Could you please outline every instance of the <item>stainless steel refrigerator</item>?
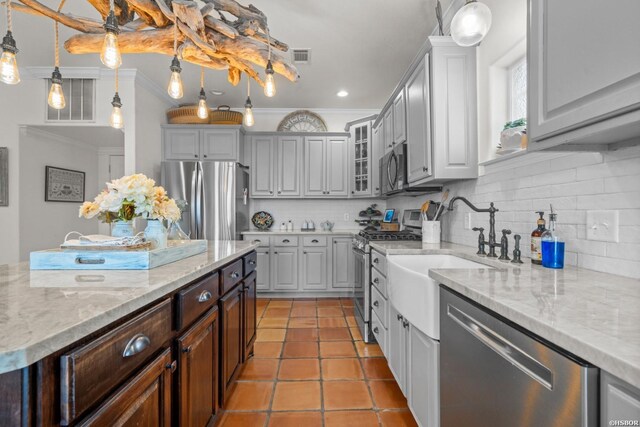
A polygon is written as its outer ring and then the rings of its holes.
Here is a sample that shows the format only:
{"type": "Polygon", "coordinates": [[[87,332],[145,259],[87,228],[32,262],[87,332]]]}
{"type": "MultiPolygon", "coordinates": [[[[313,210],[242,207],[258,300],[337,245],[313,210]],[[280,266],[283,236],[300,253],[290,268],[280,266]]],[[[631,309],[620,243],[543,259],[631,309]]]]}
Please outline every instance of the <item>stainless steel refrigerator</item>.
{"type": "Polygon", "coordinates": [[[241,240],[241,232],[249,229],[249,216],[248,191],[249,177],[248,168],[238,163],[232,162],[202,162],[180,161],[164,161],[161,167],[161,184],[167,191],[170,197],[185,204],[180,225],[183,230],[192,239],[223,240],[241,240]]]}

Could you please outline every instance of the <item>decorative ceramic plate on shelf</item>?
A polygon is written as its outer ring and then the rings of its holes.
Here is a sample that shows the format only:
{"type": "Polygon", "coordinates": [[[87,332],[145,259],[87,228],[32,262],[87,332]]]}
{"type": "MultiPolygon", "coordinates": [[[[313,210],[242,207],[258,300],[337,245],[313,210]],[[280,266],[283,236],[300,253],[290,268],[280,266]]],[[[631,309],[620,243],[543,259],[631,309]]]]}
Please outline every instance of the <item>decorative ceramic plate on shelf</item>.
{"type": "Polygon", "coordinates": [[[258,229],[264,231],[268,230],[272,226],[274,221],[272,216],[270,213],[263,211],[257,211],[252,217],[251,221],[254,226],[258,229]]]}

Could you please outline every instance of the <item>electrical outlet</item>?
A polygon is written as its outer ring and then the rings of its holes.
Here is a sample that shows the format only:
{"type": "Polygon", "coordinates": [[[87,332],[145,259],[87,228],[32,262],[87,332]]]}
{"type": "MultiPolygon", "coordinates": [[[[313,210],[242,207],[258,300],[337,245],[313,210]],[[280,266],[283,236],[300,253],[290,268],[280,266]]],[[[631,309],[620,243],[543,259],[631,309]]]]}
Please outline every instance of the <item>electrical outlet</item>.
{"type": "Polygon", "coordinates": [[[348,213],[344,213],[344,221],[349,221],[350,219],[350,214],[348,213]]]}
{"type": "Polygon", "coordinates": [[[464,223],[464,229],[469,230],[472,228],[471,221],[471,213],[467,213],[465,214],[464,223]]]}
{"type": "Polygon", "coordinates": [[[598,211],[587,211],[587,219],[586,224],[587,240],[591,240],[609,242],[619,242],[619,212],[612,210],[608,211],[602,210],[598,211]]]}

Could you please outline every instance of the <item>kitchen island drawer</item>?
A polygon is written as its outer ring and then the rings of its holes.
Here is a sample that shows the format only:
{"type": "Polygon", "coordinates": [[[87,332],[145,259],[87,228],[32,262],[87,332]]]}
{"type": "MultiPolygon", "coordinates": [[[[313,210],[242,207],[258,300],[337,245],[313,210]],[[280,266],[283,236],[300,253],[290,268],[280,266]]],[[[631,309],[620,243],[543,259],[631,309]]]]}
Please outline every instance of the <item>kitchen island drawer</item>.
{"type": "Polygon", "coordinates": [[[220,295],[223,296],[229,291],[238,283],[242,280],[243,276],[243,261],[244,260],[240,259],[225,267],[221,271],[222,277],[221,290],[220,295]]]}
{"type": "Polygon", "coordinates": [[[387,343],[387,335],[388,331],[385,328],[377,315],[378,314],[373,313],[371,317],[371,329],[381,349],[385,356],[388,354],[387,343]]]}
{"type": "Polygon", "coordinates": [[[61,357],[61,420],[66,426],[75,420],[133,373],[171,338],[172,326],[171,299],[167,299],[113,330],[75,349],[61,357]]]}
{"type": "Polygon", "coordinates": [[[386,262],[386,257],[380,253],[372,249],[371,254],[371,265],[381,273],[382,275],[386,277],[387,273],[386,262]]]}
{"type": "Polygon", "coordinates": [[[375,312],[385,328],[388,328],[387,311],[387,301],[385,297],[381,294],[375,286],[371,286],[371,291],[372,308],[373,312],[375,312]]]}
{"type": "Polygon", "coordinates": [[[379,270],[375,269],[371,269],[371,281],[374,286],[380,293],[384,298],[388,298],[386,279],[386,277],[378,271],[379,270]]]}
{"type": "Polygon", "coordinates": [[[217,272],[181,291],[177,295],[177,331],[182,329],[190,324],[211,307],[216,304],[219,297],[219,284],[220,280],[219,275],[217,272]]]}
{"type": "Polygon", "coordinates": [[[244,257],[243,259],[244,269],[244,277],[248,276],[251,273],[256,270],[257,266],[257,254],[256,252],[252,252],[244,257]]]}
{"type": "Polygon", "coordinates": [[[298,246],[298,236],[277,236],[272,239],[272,242],[273,246],[278,247],[293,247],[298,246]]]}
{"type": "Polygon", "coordinates": [[[259,244],[259,247],[269,247],[270,245],[270,236],[254,235],[245,235],[245,240],[247,240],[253,243],[255,243],[259,244]]]}
{"type": "Polygon", "coordinates": [[[303,239],[303,246],[308,247],[326,247],[327,245],[327,238],[323,236],[304,236],[303,239]]]}

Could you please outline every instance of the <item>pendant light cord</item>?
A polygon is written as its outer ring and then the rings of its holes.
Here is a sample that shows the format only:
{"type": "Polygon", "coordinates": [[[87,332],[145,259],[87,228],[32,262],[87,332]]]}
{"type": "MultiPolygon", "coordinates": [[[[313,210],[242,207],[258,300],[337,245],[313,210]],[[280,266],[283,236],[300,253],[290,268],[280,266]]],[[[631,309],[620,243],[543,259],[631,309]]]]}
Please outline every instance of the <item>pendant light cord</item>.
{"type": "MultiPolygon", "coordinates": [[[[60,62],[59,57],[59,32],[58,21],[54,21],[54,42],[55,46],[54,47],[55,67],[59,67],[60,62]]],[[[58,8],[57,10],[59,14],[60,12],[66,1],[67,0],[61,0],[58,8]]]]}
{"type": "Polygon", "coordinates": [[[250,98],[250,79],[248,74],[246,74],[247,78],[247,97],[250,98]]]}
{"type": "Polygon", "coordinates": [[[177,16],[175,17],[174,26],[174,55],[177,56],[177,47],[178,31],[178,27],[177,16]]]}
{"type": "Polygon", "coordinates": [[[202,65],[201,67],[200,83],[202,90],[204,87],[204,68],[202,65]]]}
{"type": "Polygon", "coordinates": [[[117,95],[119,87],[118,69],[117,67],[115,70],[115,91],[117,95]]]}
{"type": "Polygon", "coordinates": [[[267,40],[268,46],[268,59],[270,62],[271,58],[271,42],[269,29],[270,28],[266,27],[267,40]]]}
{"type": "Polygon", "coordinates": [[[7,0],[6,7],[7,8],[6,15],[8,31],[12,31],[12,23],[11,4],[11,0],[7,0]]]}

